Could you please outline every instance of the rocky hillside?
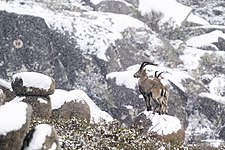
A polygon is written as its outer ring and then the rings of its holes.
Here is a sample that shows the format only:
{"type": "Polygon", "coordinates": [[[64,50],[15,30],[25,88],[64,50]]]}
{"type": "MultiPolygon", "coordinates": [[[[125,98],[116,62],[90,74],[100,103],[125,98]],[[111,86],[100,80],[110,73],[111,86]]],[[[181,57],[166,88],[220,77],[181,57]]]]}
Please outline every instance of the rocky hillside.
{"type": "Polygon", "coordinates": [[[153,76],[155,71],[165,71],[163,82],[170,90],[169,109],[169,115],[177,117],[185,130],[187,143],[200,143],[210,140],[225,140],[224,128],[225,106],[224,92],[225,94],[224,75],[225,71],[224,64],[225,48],[224,19],[225,3],[221,1],[212,1],[164,0],[128,0],[124,1],[92,0],[81,1],[77,0],[50,1],[44,0],[32,0],[26,1],[10,0],[0,2],[0,78],[11,82],[14,74],[26,71],[32,71],[39,72],[52,77],[56,80],[56,88],[70,90],[79,89],[85,91],[99,107],[127,126],[131,126],[135,116],[146,108],[137,86],[137,80],[133,78],[133,74],[137,71],[143,61],[154,61],[159,67],[147,66],[148,76],[153,76]]]}

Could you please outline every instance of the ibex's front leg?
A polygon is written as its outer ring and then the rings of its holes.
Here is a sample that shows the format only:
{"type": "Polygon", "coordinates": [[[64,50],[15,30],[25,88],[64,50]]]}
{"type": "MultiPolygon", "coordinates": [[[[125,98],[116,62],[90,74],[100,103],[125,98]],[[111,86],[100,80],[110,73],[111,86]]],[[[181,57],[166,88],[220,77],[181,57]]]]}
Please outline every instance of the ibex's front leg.
{"type": "Polygon", "coordinates": [[[155,105],[154,110],[153,108],[153,113],[154,115],[156,111],[160,116],[161,114],[161,109],[162,105],[160,103],[156,102],[155,105]]]}
{"type": "Polygon", "coordinates": [[[144,97],[147,108],[147,111],[151,111],[152,110],[150,102],[150,97],[146,95],[143,95],[144,97]]]}

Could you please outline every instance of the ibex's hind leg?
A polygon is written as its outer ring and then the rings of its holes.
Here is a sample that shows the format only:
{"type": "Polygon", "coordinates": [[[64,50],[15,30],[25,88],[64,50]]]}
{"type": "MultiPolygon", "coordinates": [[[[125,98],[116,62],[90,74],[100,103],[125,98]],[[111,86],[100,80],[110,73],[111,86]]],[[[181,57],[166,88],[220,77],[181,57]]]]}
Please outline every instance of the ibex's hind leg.
{"type": "Polygon", "coordinates": [[[158,113],[159,115],[163,114],[161,110],[162,108],[162,104],[159,104],[158,106],[159,108],[158,113]]]}
{"type": "Polygon", "coordinates": [[[154,108],[154,112],[153,113],[157,112],[160,116],[162,113],[161,108],[162,110],[162,104],[161,104],[156,101],[155,104],[156,106],[154,108]]]}
{"type": "Polygon", "coordinates": [[[150,102],[150,98],[148,96],[144,95],[143,94],[147,108],[147,111],[151,111],[152,110],[150,102]]]}

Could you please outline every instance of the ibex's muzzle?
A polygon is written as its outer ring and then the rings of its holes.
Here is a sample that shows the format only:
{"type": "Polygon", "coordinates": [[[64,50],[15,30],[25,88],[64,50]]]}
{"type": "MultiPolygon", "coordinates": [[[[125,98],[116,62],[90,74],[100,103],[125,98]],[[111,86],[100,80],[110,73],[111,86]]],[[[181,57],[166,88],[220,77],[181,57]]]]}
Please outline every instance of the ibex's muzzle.
{"type": "Polygon", "coordinates": [[[139,78],[140,76],[138,72],[137,72],[132,76],[135,78],[139,78]]]}

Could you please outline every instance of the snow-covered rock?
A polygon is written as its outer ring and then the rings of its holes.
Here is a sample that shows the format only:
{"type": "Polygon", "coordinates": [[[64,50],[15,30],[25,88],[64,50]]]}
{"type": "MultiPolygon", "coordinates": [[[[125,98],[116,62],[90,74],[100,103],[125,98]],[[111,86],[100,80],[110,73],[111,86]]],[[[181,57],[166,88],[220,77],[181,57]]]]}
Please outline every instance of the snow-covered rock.
{"type": "Polygon", "coordinates": [[[134,120],[139,121],[135,123],[137,123],[143,121],[144,118],[140,118],[139,120],[138,116],[145,116],[145,119],[147,119],[151,121],[151,124],[148,124],[147,130],[149,133],[153,132],[158,134],[159,135],[166,135],[178,132],[182,127],[180,120],[176,117],[168,115],[160,115],[156,113],[157,114],[153,114],[152,111],[144,111],[138,114],[136,119],[134,120]]]}
{"type": "Polygon", "coordinates": [[[67,118],[71,117],[71,115],[77,118],[85,118],[89,123],[91,120],[91,123],[98,123],[102,120],[108,121],[112,121],[114,119],[106,112],[101,110],[90,98],[84,91],[80,90],[76,90],[68,91],[60,89],[56,89],[55,93],[54,94],[50,96],[52,104],[52,107],[53,111],[58,113],[58,115],[62,118],[67,118]]]}
{"type": "Polygon", "coordinates": [[[50,95],[52,106],[52,110],[58,109],[65,103],[73,101],[79,103],[84,103],[84,100],[77,96],[78,95],[73,94],[68,91],[61,89],[56,89],[54,93],[55,94],[50,95]]]}
{"type": "Polygon", "coordinates": [[[201,46],[204,50],[204,47],[209,46],[213,47],[217,50],[219,50],[217,46],[214,44],[219,42],[219,38],[221,38],[225,39],[225,35],[222,31],[216,30],[209,33],[205,34],[204,34],[191,38],[190,39],[186,41],[188,47],[189,46],[195,47],[197,48],[201,48],[201,46]]]}
{"type": "Polygon", "coordinates": [[[107,112],[100,109],[87,94],[82,90],[73,90],[69,92],[71,93],[78,96],[81,99],[85,100],[85,102],[89,105],[91,114],[91,123],[99,123],[104,120],[104,121],[108,122],[113,121],[113,117],[107,112]]]}
{"type": "Polygon", "coordinates": [[[75,117],[77,119],[85,120],[89,123],[91,118],[90,109],[89,105],[87,104],[85,100],[81,98],[77,95],[65,90],[60,89],[56,89],[54,94],[50,96],[51,100],[53,113],[53,116],[56,120],[57,118],[70,119],[71,117],[75,117]]]}
{"type": "Polygon", "coordinates": [[[55,130],[51,125],[45,124],[39,124],[27,134],[24,145],[23,149],[26,150],[42,149],[43,150],[59,150],[61,149],[59,144],[59,140],[57,134],[55,130]]]}
{"type": "Polygon", "coordinates": [[[4,80],[0,79],[0,105],[6,103],[4,102],[8,102],[12,100],[13,98],[14,100],[15,95],[13,91],[12,90],[10,83],[4,80]]]}
{"type": "Polygon", "coordinates": [[[23,139],[24,139],[29,128],[30,122],[31,120],[32,110],[31,106],[23,102],[8,102],[0,107],[0,149],[4,150],[9,148],[13,150],[21,149],[23,143],[23,139]]]}
{"type": "Polygon", "coordinates": [[[46,75],[40,73],[34,72],[22,72],[14,75],[13,76],[12,86],[13,90],[16,94],[16,95],[25,96],[45,96],[53,94],[55,90],[55,80],[52,78],[46,75]]]}
{"type": "Polygon", "coordinates": [[[179,119],[176,117],[168,115],[165,115],[153,114],[152,111],[144,111],[140,113],[134,118],[133,126],[137,128],[142,129],[142,132],[146,134],[150,134],[155,133],[160,136],[171,136],[170,138],[172,139],[176,137],[178,140],[180,137],[180,141],[184,141],[184,135],[185,133],[182,125],[179,119]]]}
{"type": "Polygon", "coordinates": [[[191,22],[204,25],[209,25],[209,23],[203,19],[191,13],[192,9],[193,8],[189,7],[177,2],[176,0],[140,0],[139,4],[138,9],[143,15],[150,13],[152,11],[154,11],[159,12],[163,14],[161,21],[160,19],[160,24],[162,24],[166,22],[172,22],[174,26],[174,27],[181,26],[182,24],[186,19],[191,22]],[[179,15],[176,14],[179,12],[179,15]]]}

